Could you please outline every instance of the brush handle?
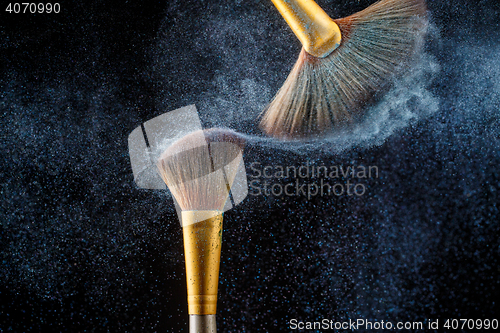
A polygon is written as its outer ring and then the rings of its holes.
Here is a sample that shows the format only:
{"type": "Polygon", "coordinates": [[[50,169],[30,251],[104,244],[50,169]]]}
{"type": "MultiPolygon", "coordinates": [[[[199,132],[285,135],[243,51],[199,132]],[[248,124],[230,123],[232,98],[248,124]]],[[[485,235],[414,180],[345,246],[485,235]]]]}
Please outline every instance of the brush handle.
{"type": "Polygon", "coordinates": [[[215,315],[216,313],[218,282],[222,241],[222,225],[223,217],[221,211],[182,211],[182,217],[184,248],[185,256],[187,289],[188,297],[188,313],[191,315],[215,315]]]}
{"type": "Polygon", "coordinates": [[[316,57],[325,57],[338,47],[341,41],[341,33],[337,24],[325,13],[321,7],[311,0],[271,0],[291,28],[302,44],[306,52],[316,57]]]}

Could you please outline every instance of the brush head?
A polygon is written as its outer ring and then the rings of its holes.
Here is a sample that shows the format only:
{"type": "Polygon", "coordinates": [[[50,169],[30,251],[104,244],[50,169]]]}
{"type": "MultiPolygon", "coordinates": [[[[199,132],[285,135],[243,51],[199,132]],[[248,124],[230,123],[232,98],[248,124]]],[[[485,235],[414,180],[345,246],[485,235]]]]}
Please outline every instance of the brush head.
{"type": "Polygon", "coordinates": [[[208,129],[191,133],[178,140],[165,150],[158,161],[157,165],[160,175],[183,211],[190,210],[202,211],[223,210],[224,206],[229,195],[229,191],[236,175],[245,143],[245,140],[232,131],[224,129],[208,129]]]}
{"type": "Polygon", "coordinates": [[[313,57],[302,48],[299,58],[282,87],[262,115],[260,125],[263,131],[272,136],[286,138],[302,138],[321,134],[332,129],[347,125],[359,116],[362,108],[371,101],[376,93],[389,85],[395,74],[399,72],[422,44],[427,24],[425,0],[381,0],[362,11],[342,19],[335,20],[342,33],[342,42],[336,50],[324,58],[313,57]]]}

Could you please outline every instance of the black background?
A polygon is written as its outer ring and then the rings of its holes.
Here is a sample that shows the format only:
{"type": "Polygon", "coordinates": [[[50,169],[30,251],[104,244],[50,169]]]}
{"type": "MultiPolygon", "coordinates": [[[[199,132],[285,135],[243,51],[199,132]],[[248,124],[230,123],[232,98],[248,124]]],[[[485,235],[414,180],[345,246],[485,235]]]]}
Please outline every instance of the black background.
{"type": "MultiPolygon", "coordinates": [[[[238,108],[233,112],[258,111],[254,103],[238,96],[238,89],[221,87],[219,78],[232,87],[245,77],[276,92],[298,54],[299,45],[269,1],[187,1],[61,2],[60,14],[8,14],[3,2],[0,17],[1,82],[1,236],[0,332],[186,332],[187,310],[181,231],[168,193],[138,189],[134,184],[128,156],[127,138],[134,127],[164,112],[195,103],[206,126],[217,112],[203,101],[222,95],[238,108]],[[217,22],[239,19],[258,22],[244,31],[218,30],[217,22]],[[213,34],[222,36],[224,43],[214,46],[213,34]],[[238,54],[243,44],[260,46],[238,54]]],[[[396,321],[460,318],[499,318],[499,278],[500,104],[499,35],[500,9],[497,1],[428,1],[435,32],[426,49],[442,67],[429,90],[440,101],[438,111],[395,132],[380,145],[353,148],[339,153],[297,152],[250,142],[244,161],[268,164],[313,162],[340,165],[378,165],[381,177],[368,183],[368,194],[362,197],[271,198],[249,197],[243,204],[226,213],[219,296],[218,322],[219,332],[287,332],[289,319],[309,320],[332,319],[340,321],[359,318],[396,321]]],[[[317,1],[334,16],[344,16],[363,8],[374,1],[317,1]]],[[[250,134],[260,133],[255,123],[246,119],[222,124],[250,134]]]]}

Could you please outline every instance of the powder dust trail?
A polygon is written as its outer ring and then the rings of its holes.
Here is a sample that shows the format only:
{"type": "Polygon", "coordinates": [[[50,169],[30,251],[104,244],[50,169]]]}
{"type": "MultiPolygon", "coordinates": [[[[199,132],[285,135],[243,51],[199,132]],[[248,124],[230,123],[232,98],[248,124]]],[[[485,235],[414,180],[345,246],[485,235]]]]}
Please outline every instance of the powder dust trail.
{"type": "MultiPolygon", "coordinates": [[[[182,77],[183,80],[197,80],[192,68],[196,63],[196,54],[203,55],[216,63],[211,83],[194,100],[205,127],[229,127],[245,135],[250,143],[306,155],[311,152],[340,153],[354,147],[367,148],[380,145],[394,133],[436,112],[439,106],[439,101],[430,88],[439,70],[439,66],[435,58],[427,52],[416,55],[416,59],[409,69],[395,81],[392,87],[375,105],[368,107],[362,121],[348,130],[336,132],[323,138],[304,141],[284,141],[263,137],[257,125],[259,116],[274,95],[272,87],[279,87],[290,71],[296,49],[283,34],[278,34],[270,23],[265,21],[265,17],[248,14],[236,17],[230,15],[209,20],[197,22],[200,33],[192,43],[190,58],[176,59],[172,53],[171,37],[165,36],[165,44],[159,42],[155,57],[156,66],[152,75],[158,79],[172,81],[175,73],[193,77],[182,77]],[[172,67],[178,69],[172,72],[172,67]]],[[[166,94],[171,87],[167,84],[159,103],[166,110],[170,97],[166,94]]],[[[432,26],[428,29],[433,38],[437,38],[436,27],[432,26]]]]}
{"type": "MultiPolygon", "coordinates": [[[[320,152],[328,154],[333,153],[337,154],[352,148],[368,148],[382,145],[386,139],[398,131],[436,112],[439,107],[439,99],[430,91],[429,87],[439,70],[439,66],[432,56],[424,53],[412,70],[399,80],[393,86],[376,105],[369,107],[366,111],[366,115],[361,122],[350,129],[332,133],[322,138],[306,140],[293,140],[287,141],[255,135],[247,134],[243,128],[242,133],[250,144],[255,144],[270,148],[276,148],[287,151],[303,154],[316,153],[320,152]]],[[[211,100],[202,105],[202,109],[220,110],[230,112],[232,121],[248,122],[248,114],[243,111],[240,115],[236,110],[240,101],[231,101],[218,98],[213,101],[211,100]]],[[[254,94],[246,94],[242,100],[251,102],[258,96],[254,94]]],[[[222,122],[216,125],[223,126],[222,122]]]]}

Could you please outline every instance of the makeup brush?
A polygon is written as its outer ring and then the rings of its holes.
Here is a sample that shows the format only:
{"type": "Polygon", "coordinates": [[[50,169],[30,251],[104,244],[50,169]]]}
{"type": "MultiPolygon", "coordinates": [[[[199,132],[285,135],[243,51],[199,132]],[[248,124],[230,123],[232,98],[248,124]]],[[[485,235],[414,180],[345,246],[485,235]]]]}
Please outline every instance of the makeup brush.
{"type": "Polygon", "coordinates": [[[361,114],[360,110],[374,97],[375,93],[388,85],[394,75],[412,55],[418,47],[426,26],[426,5],[424,0],[381,0],[361,11],[345,18],[333,20],[313,0],[271,0],[304,46],[294,67],[283,85],[262,115],[260,125],[263,131],[272,136],[286,138],[301,138],[321,134],[329,130],[351,123],[361,114]]]}
{"type": "Polygon", "coordinates": [[[215,320],[222,234],[223,211],[240,162],[242,161],[242,150],[246,142],[233,131],[222,129],[211,129],[197,131],[187,135],[172,144],[169,148],[164,151],[157,164],[159,172],[181,209],[187,284],[189,321],[190,333],[216,332],[216,324],[215,320]]]}

